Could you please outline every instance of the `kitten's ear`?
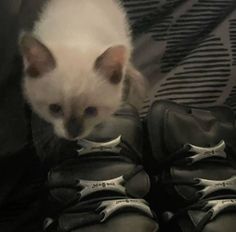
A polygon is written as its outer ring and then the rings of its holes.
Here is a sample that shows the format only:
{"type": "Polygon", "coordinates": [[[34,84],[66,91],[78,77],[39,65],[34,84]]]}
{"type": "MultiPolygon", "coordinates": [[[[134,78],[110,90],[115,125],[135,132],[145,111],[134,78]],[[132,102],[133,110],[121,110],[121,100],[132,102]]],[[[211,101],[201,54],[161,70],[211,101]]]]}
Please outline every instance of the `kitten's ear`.
{"type": "Polygon", "coordinates": [[[123,74],[125,64],[127,63],[127,51],[126,47],[122,45],[118,45],[118,46],[111,47],[106,50],[103,54],[98,57],[95,63],[95,69],[102,73],[112,84],[118,84],[121,82],[123,74]]]}
{"type": "Polygon", "coordinates": [[[20,50],[23,57],[25,71],[28,76],[34,78],[35,78],[39,77],[48,72],[52,70],[56,67],[56,62],[53,56],[47,47],[38,40],[31,35],[29,34],[25,34],[21,36],[21,37],[19,45],[20,45],[20,50]]]}

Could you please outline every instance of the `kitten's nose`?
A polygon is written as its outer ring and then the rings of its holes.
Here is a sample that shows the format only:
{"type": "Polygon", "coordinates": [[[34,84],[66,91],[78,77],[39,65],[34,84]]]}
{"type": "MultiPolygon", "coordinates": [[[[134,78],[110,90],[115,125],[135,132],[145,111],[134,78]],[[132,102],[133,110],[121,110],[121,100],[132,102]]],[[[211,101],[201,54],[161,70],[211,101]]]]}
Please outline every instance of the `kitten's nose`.
{"type": "Polygon", "coordinates": [[[81,134],[82,130],[82,120],[80,120],[75,118],[71,118],[67,121],[66,126],[66,127],[69,137],[73,139],[77,137],[81,134]]]}

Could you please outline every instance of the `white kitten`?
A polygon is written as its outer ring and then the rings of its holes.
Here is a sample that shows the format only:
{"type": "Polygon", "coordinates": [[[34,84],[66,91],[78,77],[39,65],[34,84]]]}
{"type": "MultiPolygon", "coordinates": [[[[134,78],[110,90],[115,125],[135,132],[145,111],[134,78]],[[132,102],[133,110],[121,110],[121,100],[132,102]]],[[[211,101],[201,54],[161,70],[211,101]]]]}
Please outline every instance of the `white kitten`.
{"type": "Polygon", "coordinates": [[[142,76],[134,69],[130,63],[132,48],[130,32],[125,13],[118,0],[50,0],[44,7],[39,19],[31,33],[25,33],[21,36],[20,43],[20,49],[23,57],[25,74],[23,83],[24,93],[26,98],[36,113],[54,126],[55,133],[59,136],[69,139],[81,138],[87,136],[96,125],[100,123],[116,111],[121,104],[124,84],[124,75],[130,76],[137,88],[137,92],[143,98],[145,88],[142,76]]]}

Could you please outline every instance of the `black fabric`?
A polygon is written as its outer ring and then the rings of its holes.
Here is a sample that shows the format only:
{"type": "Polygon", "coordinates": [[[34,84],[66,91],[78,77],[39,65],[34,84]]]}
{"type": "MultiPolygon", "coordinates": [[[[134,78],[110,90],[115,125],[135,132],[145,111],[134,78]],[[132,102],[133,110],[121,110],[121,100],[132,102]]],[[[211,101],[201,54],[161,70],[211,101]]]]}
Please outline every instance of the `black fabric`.
{"type": "Polygon", "coordinates": [[[0,227],[2,232],[13,232],[18,231],[27,232],[34,231],[36,232],[41,231],[44,212],[44,204],[43,200],[45,197],[45,191],[42,187],[42,183],[44,182],[43,174],[39,164],[39,161],[33,150],[27,148],[6,157],[1,158],[0,165],[0,181],[1,185],[0,200],[0,227]]]}
{"type": "Polygon", "coordinates": [[[43,194],[41,185],[43,182],[43,174],[41,170],[41,165],[30,141],[30,130],[27,110],[22,96],[21,83],[21,61],[17,54],[17,44],[20,18],[19,13],[21,1],[15,0],[14,1],[2,0],[0,3],[0,142],[1,146],[0,151],[0,228],[1,232],[11,232],[20,231],[24,232],[33,231],[37,232],[41,230],[41,226],[43,214],[41,201],[43,194]]]}
{"type": "Polygon", "coordinates": [[[19,58],[17,58],[17,50],[18,22],[18,12],[14,10],[14,5],[8,1],[1,1],[0,6],[1,13],[0,16],[0,64],[0,120],[1,131],[0,134],[0,141],[1,145],[0,156],[2,156],[8,153],[12,153],[24,147],[27,142],[27,123],[25,118],[24,105],[23,98],[21,92],[21,63],[19,58]]]}

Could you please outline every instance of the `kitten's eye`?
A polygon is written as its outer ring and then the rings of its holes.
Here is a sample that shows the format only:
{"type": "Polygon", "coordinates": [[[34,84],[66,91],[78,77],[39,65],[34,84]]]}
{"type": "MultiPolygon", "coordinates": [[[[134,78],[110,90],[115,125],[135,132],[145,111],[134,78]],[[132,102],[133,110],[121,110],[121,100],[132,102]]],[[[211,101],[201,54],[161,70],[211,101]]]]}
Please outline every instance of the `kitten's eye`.
{"type": "Polygon", "coordinates": [[[85,115],[88,116],[94,117],[95,116],[98,114],[98,111],[96,107],[90,106],[91,107],[87,107],[84,112],[85,115]]]}
{"type": "Polygon", "coordinates": [[[61,116],[63,113],[62,106],[58,104],[50,104],[49,107],[49,109],[52,115],[53,114],[55,116],[61,116]]]}

